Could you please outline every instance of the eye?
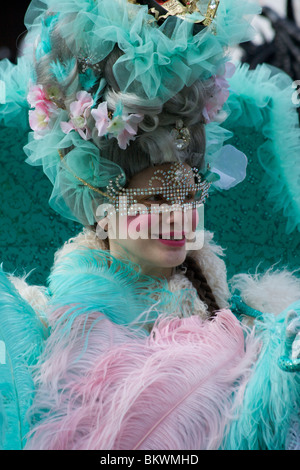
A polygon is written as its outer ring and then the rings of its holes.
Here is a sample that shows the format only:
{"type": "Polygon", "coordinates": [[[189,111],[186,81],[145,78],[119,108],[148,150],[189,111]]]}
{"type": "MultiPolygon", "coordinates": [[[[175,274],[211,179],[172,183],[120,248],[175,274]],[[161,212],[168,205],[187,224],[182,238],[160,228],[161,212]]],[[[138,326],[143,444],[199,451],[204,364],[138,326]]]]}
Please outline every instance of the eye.
{"type": "Polygon", "coordinates": [[[195,196],[195,193],[193,192],[189,192],[185,197],[185,201],[190,201],[194,200],[195,196]]]}
{"type": "Polygon", "coordinates": [[[153,195],[148,197],[145,201],[148,202],[159,202],[163,201],[163,196],[160,194],[155,194],[153,195]]]}

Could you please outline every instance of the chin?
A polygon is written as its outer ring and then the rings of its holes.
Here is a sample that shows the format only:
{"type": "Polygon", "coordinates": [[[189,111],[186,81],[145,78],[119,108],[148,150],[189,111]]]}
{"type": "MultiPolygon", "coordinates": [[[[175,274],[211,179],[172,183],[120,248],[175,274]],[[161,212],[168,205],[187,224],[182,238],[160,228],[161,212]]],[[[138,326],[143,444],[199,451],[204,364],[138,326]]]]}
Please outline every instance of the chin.
{"type": "Polygon", "coordinates": [[[171,268],[178,266],[184,262],[187,254],[185,247],[183,247],[179,249],[174,249],[162,250],[161,256],[159,258],[159,263],[162,267],[171,268]]]}

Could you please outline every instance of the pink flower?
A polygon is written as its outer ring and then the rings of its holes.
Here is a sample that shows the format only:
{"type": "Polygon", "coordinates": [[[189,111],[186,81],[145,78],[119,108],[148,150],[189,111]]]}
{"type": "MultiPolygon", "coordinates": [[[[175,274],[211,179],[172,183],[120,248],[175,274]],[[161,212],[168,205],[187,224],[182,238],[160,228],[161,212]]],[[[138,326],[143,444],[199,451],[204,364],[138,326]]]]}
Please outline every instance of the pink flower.
{"type": "Polygon", "coordinates": [[[70,105],[70,122],[61,122],[61,128],[64,133],[68,134],[72,130],[76,130],[84,140],[88,140],[91,136],[91,132],[88,127],[87,123],[91,113],[91,107],[93,104],[93,98],[88,92],[84,91],[79,91],[76,95],[77,100],[72,102],[70,105]]]}
{"type": "Polygon", "coordinates": [[[57,115],[58,109],[55,103],[50,100],[48,95],[46,91],[44,90],[43,85],[34,85],[30,87],[27,97],[27,99],[30,105],[36,109],[29,111],[29,123],[32,130],[34,130],[34,138],[39,139],[41,138],[48,132],[52,125],[53,120],[57,115]]]}
{"type": "Polygon", "coordinates": [[[215,120],[217,115],[223,107],[229,96],[229,91],[226,89],[219,89],[207,103],[203,111],[203,115],[207,123],[212,121],[215,120]]]}
{"type": "Polygon", "coordinates": [[[108,126],[109,126],[111,120],[109,119],[108,114],[107,106],[107,102],[102,102],[98,107],[97,109],[93,109],[91,112],[92,115],[95,120],[95,127],[97,128],[99,137],[102,136],[106,135],[108,126]]]}
{"type": "Polygon", "coordinates": [[[127,145],[128,145],[130,140],[134,140],[138,130],[138,124],[143,120],[144,116],[137,114],[131,114],[127,116],[119,116],[113,120],[109,128],[109,133],[110,131],[113,135],[112,128],[119,129],[116,136],[114,133],[117,138],[120,149],[126,149],[127,145]],[[115,119],[122,121],[114,124],[115,119]]]}
{"type": "Polygon", "coordinates": [[[114,137],[117,138],[120,149],[126,149],[127,146],[130,140],[134,140],[138,130],[138,124],[142,121],[144,117],[143,115],[135,114],[124,115],[118,112],[113,116],[113,120],[108,117],[107,102],[104,102],[99,105],[97,109],[90,111],[95,120],[95,125],[98,131],[98,137],[106,135],[110,138],[114,137]]]}
{"type": "Polygon", "coordinates": [[[34,85],[30,87],[27,97],[27,99],[31,107],[35,107],[39,103],[43,103],[47,104],[52,105],[52,102],[50,101],[48,96],[43,87],[43,85],[34,85]]]}
{"type": "Polygon", "coordinates": [[[31,129],[35,131],[34,138],[38,139],[42,138],[47,132],[50,128],[51,112],[50,114],[49,109],[43,102],[37,104],[35,109],[29,111],[29,122],[31,129]]]}
{"type": "Polygon", "coordinates": [[[228,62],[225,67],[225,73],[222,75],[217,75],[214,77],[215,87],[215,92],[213,96],[209,99],[205,106],[203,111],[203,115],[207,123],[215,120],[218,114],[222,109],[229,96],[229,83],[227,79],[230,78],[234,74],[235,68],[234,64],[228,62]]]}

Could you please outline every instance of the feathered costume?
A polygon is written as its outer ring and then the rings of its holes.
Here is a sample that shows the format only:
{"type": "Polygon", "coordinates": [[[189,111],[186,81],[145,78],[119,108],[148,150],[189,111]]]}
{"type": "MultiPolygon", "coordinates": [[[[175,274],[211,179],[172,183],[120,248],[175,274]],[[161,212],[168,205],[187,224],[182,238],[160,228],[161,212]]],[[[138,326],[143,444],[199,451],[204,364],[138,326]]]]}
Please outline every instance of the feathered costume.
{"type": "MultiPolygon", "coordinates": [[[[191,256],[201,268],[220,308],[214,317],[209,317],[207,306],[200,298],[180,266],[169,281],[144,276],[131,262],[114,258],[91,229],[85,230],[65,245],[57,254],[46,289],[28,285],[25,280],[0,273],[0,326],[0,442],[3,449],[83,449],[198,450],[205,449],[260,450],[299,449],[299,353],[300,281],[286,271],[268,273],[258,279],[245,275],[236,276],[229,291],[221,248],[214,244],[211,234],[207,233],[203,248],[191,252],[191,256]]],[[[75,30],[86,32],[85,46],[93,44],[98,56],[93,61],[93,66],[108,55],[117,44],[124,52],[113,68],[121,92],[134,92],[150,100],[156,98],[166,101],[183,87],[200,78],[206,80],[224,65],[223,47],[248,39],[244,14],[257,12],[255,5],[232,0],[221,0],[216,18],[205,18],[207,28],[194,30],[204,19],[197,11],[174,25],[172,16],[162,23],[148,13],[148,7],[117,0],[117,9],[111,9],[111,0],[76,0],[61,2],[47,0],[52,15],[44,17],[40,2],[36,11],[32,5],[26,16],[29,32],[23,56],[15,68],[3,62],[0,75],[7,85],[7,98],[1,109],[1,119],[9,126],[15,125],[18,117],[26,129],[28,121],[28,81],[35,79],[31,65],[32,44],[37,62],[51,51],[50,37],[57,21],[71,14],[72,22],[64,24],[64,38],[67,42],[75,30]],[[16,69],[17,97],[8,80],[16,69]],[[19,87],[22,72],[23,86],[19,87]]],[[[70,119],[65,108],[58,106],[60,98],[53,90],[52,101],[44,97],[43,105],[51,124],[39,115],[29,115],[33,132],[25,149],[30,164],[41,165],[54,186],[50,204],[59,212],[86,225],[93,223],[93,187],[103,188],[117,168],[108,164],[88,137],[88,122],[70,119]],[[71,191],[74,203],[73,211],[64,199],[71,191]],[[72,147],[63,159],[58,150],[72,147]]],[[[248,116],[251,124],[259,112],[261,127],[267,143],[259,149],[270,169],[275,168],[271,195],[285,192],[280,207],[285,207],[290,229],[299,227],[299,194],[297,190],[297,167],[290,178],[288,172],[292,158],[296,158],[299,133],[296,127],[296,113],[288,103],[287,82],[285,90],[280,89],[276,78],[269,79],[273,90],[289,112],[287,121],[279,123],[276,105],[253,86],[261,78],[265,83],[268,72],[263,68],[255,72],[255,81],[244,67],[234,74],[227,106],[238,112],[226,121],[235,127],[239,116],[248,116]],[[289,144],[287,161],[272,144],[275,133],[279,133],[282,146],[289,144]],[[254,87],[242,93],[240,76],[254,87]],[[281,133],[280,123],[288,134],[281,133]]],[[[228,131],[214,120],[207,123],[207,162],[219,177],[212,180],[219,189],[229,187],[228,180],[239,182],[241,165],[226,168],[221,157],[228,131]]],[[[87,63],[81,74],[81,87],[94,90],[98,101],[105,85],[101,78],[96,87],[94,69],[87,63]]],[[[75,63],[51,63],[52,72],[58,82],[64,82],[75,63]]],[[[82,46],[79,35],[74,45],[78,50],[82,46]]],[[[249,131],[239,128],[238,138],[249,131]]]]}

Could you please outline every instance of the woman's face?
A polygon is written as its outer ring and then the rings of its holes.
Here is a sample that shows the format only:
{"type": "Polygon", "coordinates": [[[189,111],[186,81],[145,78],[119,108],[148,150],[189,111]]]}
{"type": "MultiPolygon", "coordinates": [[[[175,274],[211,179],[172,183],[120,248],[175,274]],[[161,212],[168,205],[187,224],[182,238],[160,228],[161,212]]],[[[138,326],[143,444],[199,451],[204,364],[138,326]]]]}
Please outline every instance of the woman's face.
{"type": "MultiPolygon", "coordinates": [[[[186,213],[181,209],[159,213],[153,213],[154,205],[158,206],[166,203],[165,195],[159,193],[151,196],[141,195],[137,196],[137,202],[148,208],[149,212],[132,216],[121,215],[121,211],[116,213],[116,224],[108,223],[108,235],[111,253],[118,258],[126,258],[140,265],[144,274],[170,277],[173,268],[183,263],[186,257],[187,242],[197,227],[197,209],[189,209],[186,213]]],[[[143,170],[132,178],[127,188],[149,188],[149,182],[157,170],[168,170],[172,164],[165,164],[143,170]]],[[[151,187],[161,187],[161,180],[153,178],[151,182],[151,187]]],[[[189,184],[194,184],[194,177],[189,165],[183,165],[191,173],[189,184]]],[[[194,194],[189,193],[186,197],[186,202],[192,202],[194,194]]]]}

